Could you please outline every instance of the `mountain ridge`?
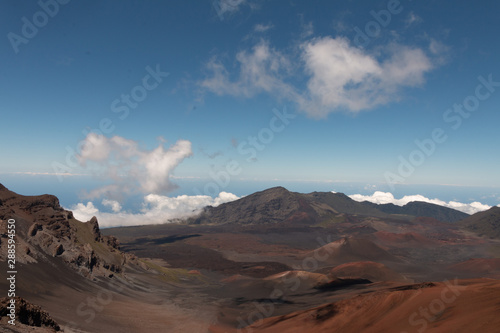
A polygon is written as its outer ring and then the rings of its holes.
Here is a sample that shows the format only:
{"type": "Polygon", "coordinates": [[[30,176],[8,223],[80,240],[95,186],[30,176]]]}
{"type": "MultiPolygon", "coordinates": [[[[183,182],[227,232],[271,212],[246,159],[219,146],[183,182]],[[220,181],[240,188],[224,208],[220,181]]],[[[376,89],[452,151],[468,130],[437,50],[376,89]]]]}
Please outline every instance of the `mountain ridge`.
{"type": "Polygon", "coordinates": [[[493,238],[500,238],[500,207],[494,206],[489,209],[485,211],[479,212],[468,217],[460,221],[459,224],[463,227],[468,230],[476,233],[481,236],[487,236],[493,238]]]}
{"type": "Polygon", "coordinates": [[[280,186],[257,192],[234,201],[222,204],[216,207],[208,206],[197,216],[186,220],[191,224],[237,224],[296,223],[313,224],[332,221],[346,215],[354,215],[373,216],[382,218],[411,219],[417,217],[430,217],[445,222],[457,222],[469,216],[468,214],[449,208],[425,202],[411,202],[402,207],[391,204],[377,204],[369,202],[359,202],[352,199],[343,193],[323,192],[302,193],[292,192],[280,186]]]}

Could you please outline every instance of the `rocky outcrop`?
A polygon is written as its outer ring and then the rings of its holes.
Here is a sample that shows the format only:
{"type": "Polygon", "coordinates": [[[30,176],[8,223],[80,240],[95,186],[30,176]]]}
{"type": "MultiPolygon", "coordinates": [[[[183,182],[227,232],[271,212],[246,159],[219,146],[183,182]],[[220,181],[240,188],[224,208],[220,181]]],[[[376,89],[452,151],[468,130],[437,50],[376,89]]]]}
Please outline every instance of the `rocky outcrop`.
{"type": "MultiPolygon", "coordinates": [[[[61,329],[59,325],[54,321],[46,311],[42,310],[40,306],[32,304],[28,302],[24,299],[20,297],[14,297],[15,305],[16,323],[20,323],[28,326],[39,327],[47,327],[52,329],[55,331],[60,331],[61,329]]],[[[10,303],[11,298],[0,298],[0,318],[8,316],[10,310],[7,308],[10,303]]]]}
{"type": "MultiPolygon", "coordinates": [[[[124,264],[133,257],[119,251],[118,241],[113,236],[102,236],[97,219],[93,217],[89,222],[81,222],[75,219],[72,212],[64,210],[56,197],[51,195],[31,196],[22,196],[10,191],[1,185],[0,190],[0,218],[2,222],[2,228],[6,228],[8,219],[16,219],[17,261],[24,263],[29,263],[50,258],[59,258],[83,275],[88,277],[103,276],[109,276],[113,274],[122,272],[124,264]]],[[[7,253],[5,248],[8,242],[0,242],[1,249],[0,260],[7,259],[1,255],[7,253]]],[[[2,235],[6,235],[6,230],[2,230],[2,235]]]]}

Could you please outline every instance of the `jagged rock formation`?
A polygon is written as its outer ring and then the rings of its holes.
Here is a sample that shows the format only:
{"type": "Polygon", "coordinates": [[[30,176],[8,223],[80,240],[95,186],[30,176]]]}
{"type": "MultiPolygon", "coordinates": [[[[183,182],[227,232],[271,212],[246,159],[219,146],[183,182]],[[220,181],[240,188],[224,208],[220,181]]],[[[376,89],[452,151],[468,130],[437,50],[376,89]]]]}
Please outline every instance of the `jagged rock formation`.
{"type": "MultiPolygon", "coordinates": [[[[28,302],[24,299],[20,297],[15,297],[15,311],[16,317],[15,322],[17,327],[19,323],[29,326],[38,327],[45,327],[50,329],[53,331],[60,331],[61,329],[59,325],[50,317],[49,313],[43,310],[40,306],[32,304],[28,302]]],[[[0,298],[0,318],[6,317],[9,312],[8,306],[10,302],[10,298],[0,298]]]]}
{"type": "MultiPolygon", "coordinates": [[[[17,247],[16,251],[17,261],[24,263],[33,263],[51,257],[59,258],[83,275],[88,277],[99,276],[107,276],[121,272],[126,261],[133,257],[120,253],[117,239],[111,236],[102,236],[99,227],[97,219],[93,217],[90,221],[84,223],[75,219],[72,212],[64,210],[60,205],[58,199],[53,195],[25,196],[19,195],[9,190],[0,184],[0,217],[2,229],[1,234],[5,240],[8,219],[15,219],[17,247]]],[[[0,260],[6,260],[6,242],[2,240],[0,244],[0,260]]]]}

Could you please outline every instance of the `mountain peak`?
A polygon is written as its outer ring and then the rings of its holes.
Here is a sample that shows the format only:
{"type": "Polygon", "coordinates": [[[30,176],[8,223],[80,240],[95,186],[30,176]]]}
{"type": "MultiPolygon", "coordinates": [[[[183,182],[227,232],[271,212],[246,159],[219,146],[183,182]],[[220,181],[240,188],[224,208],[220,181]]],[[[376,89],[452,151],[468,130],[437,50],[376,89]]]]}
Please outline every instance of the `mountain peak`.
{"type": "Polygon", "coordinates": [[[265,195],[273,195],[278,196],[285,195],[291,193],[289,190],[284,187],[280,186],[276,186],[265,190],[254,193],[254,194],[265,195]]]}
{"type": "Polygon", "coordinates": [[[288,191],[286,188],[279,186],[254,193],[238,200],[223,204],[217,207],[207,207],[198,217],[190,219],[190,223],[199,224],[203,223],[228,224],[236,223],[239,224],[252,224],[275,223],[289,221],[303,220],[309,218],[308,212],[314,212],[302,195],[297,193],[288,191]]]}

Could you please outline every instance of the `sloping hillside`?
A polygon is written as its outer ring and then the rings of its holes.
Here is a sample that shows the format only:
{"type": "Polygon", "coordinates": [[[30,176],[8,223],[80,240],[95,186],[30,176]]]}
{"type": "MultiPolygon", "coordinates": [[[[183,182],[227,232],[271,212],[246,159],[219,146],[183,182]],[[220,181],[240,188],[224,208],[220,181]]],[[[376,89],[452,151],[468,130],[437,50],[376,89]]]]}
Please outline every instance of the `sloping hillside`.
{"type": "Polygon", "coordinates": [[[460,221],[459,224],[468,230],[476,233],[481,236],[484,236],[492,238],[500,238],[500,207],[495,206],[486,211],[480,212],[473,215],[460,221]]]}
{"type": "Polygon", "coordinates": [[[500,318],[498,314],[498,299],[500,295],[500,284],[499,280],[478,279],[476,280],[459,280],[431,283],[424,283],[391,288],[384,290],[360,295],[347,299],[306,310],[298,311],[285,315],[258,320],[251,325],[238,330],[214,325],[211,329],[212,333],[227,333],[244,331],[258,333],[328,333],[333,332],[354,333],[421,332],[457,332],[461,333],[480,332],[497,332],[500,325],[500,318]]]}

